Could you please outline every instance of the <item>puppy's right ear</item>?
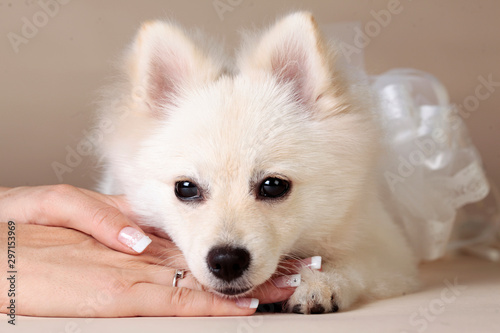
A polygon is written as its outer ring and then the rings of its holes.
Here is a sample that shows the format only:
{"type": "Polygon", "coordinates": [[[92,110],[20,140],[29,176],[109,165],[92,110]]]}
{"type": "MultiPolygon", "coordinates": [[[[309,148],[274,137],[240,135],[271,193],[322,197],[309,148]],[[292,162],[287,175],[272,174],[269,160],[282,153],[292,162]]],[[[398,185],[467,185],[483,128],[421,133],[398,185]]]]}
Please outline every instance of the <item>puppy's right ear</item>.
{"type": "Polygon", "coordinates": [[[182,29],[171,23],[160,21],[145,22],[140,29],[129,51],[126,64],[133,91],[151,112],[154,117],[161,117],[171,105],[175,105],[177,98],[185,87],[215,80],[221,74],[222,66],[213,62],[206,53],[193,42],[182,29]]]}

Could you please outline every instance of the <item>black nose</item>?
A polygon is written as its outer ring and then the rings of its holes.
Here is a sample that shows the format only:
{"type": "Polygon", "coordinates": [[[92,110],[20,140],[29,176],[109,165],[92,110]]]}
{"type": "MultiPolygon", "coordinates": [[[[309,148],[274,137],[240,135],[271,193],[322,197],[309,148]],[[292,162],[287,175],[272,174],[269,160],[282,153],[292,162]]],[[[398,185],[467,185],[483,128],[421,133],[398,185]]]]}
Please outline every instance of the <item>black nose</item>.
{"type": "Polygon", "coordinates": [[[207,257],[207,263],[210,270],[215,276],[225,281],[229,282],[241,276],[248,267],[250,263],[250,254],[246,249],[227,246],[218,246],[220,247],[215,247],[210,250],[207,257]]]}

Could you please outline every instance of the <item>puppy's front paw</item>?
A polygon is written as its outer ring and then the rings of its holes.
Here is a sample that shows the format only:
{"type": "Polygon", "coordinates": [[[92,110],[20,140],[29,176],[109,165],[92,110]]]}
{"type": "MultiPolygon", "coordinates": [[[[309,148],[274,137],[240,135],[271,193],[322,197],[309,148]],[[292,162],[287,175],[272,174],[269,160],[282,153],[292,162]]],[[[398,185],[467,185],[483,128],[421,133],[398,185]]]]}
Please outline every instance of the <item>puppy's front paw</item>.
{"type": "Polygon", "coordinates": [[[333,312],[337,312],[339,308],[337,304],[334,288],[325,273],[308,269],[303,269],[301,272],[302,280],[300,285],[286,303],[286,308],[287,312],[291,312],[303,314],[317,314],[333,312]]]}

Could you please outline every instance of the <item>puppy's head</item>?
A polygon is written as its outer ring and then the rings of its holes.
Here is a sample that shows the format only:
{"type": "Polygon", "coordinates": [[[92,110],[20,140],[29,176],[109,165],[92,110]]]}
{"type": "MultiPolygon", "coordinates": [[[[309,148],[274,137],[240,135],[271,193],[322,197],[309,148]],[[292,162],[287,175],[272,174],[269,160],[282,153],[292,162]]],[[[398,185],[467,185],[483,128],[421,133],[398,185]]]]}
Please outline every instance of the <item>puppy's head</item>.
{"type": "Polygon", "coordinates": [[[134,103],[134,111],[122,119],[109,150],[111,168],[135,209],[151,223],[164,229],[181,249],[194,276],[208,288],[224,295],[240,295],[267,280],[275,271],[281,258],[288,253],[309,255],[326,234],[339,233],[338,244],[345,243],[343,222],[356,202],[373,160],[374,131],[368,113],[352,95],[336,69],[334,57],[322,40],[311,15],[307,13],[297,13],[280,20],[261,36],[250,41],[240,50],[235,73],[227,74],[219,60],[205,52],[177,26],[162,22],[153,22],[144,25],[131,49],[128,64],[131,84],[143,92],[140,102],[134,103]]]}

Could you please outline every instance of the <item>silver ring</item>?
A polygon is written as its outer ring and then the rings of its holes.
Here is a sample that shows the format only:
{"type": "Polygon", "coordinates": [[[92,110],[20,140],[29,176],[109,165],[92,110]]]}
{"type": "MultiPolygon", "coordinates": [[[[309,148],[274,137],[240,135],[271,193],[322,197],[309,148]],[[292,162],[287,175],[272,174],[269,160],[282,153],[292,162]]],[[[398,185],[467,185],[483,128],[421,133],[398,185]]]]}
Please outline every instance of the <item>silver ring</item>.
{"type": "Polygon", "coordinates": [[[173,279],[173,284],[172,282],[173,287],[177,287],[177,281],[183,278],[184,278],[185,272],[184,270],[178,270],[180,269],[176,270],[173,279]]]}

